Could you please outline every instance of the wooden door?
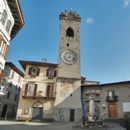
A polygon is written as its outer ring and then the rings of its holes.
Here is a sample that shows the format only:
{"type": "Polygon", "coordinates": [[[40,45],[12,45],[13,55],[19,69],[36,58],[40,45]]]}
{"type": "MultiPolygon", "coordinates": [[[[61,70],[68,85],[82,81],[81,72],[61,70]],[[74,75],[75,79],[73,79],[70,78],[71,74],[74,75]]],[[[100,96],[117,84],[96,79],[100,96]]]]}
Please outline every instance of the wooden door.
{"type": "Polygon", "coordinates": [[[109,107],[109,117],[116,117],[117,115],[117,113],[116,104],[110,104],[109,107]]]}

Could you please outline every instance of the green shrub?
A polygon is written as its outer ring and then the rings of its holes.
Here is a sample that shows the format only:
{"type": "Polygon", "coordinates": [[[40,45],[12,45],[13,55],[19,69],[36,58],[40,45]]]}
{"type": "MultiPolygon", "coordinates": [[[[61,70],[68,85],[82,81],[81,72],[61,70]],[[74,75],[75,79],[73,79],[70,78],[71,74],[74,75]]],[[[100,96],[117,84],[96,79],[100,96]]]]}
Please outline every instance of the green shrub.
{"type": "Polygon", "coordinates": [[[123,118],[121,118],[119,124],[124,128],[127,130],[130,130],[130,115],[125,114],[123,118]]]}

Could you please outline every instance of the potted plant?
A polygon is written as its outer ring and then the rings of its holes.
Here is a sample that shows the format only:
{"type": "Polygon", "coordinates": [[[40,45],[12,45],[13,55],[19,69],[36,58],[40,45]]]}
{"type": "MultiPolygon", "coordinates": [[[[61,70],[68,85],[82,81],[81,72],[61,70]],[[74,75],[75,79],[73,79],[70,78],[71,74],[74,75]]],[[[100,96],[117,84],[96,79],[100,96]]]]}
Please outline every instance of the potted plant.
{"type": "Polygon", "coordinates": [[[119,124],[124,128],[127,130],[130,130],[130,115],[126,114],[125,114],[123,118],[121,118],[119,124]]]}
{"type": "Polygon", "coordinates": [[[38,91],[38,93],[41,97],[42,95],[42,91],[38,91]]]}

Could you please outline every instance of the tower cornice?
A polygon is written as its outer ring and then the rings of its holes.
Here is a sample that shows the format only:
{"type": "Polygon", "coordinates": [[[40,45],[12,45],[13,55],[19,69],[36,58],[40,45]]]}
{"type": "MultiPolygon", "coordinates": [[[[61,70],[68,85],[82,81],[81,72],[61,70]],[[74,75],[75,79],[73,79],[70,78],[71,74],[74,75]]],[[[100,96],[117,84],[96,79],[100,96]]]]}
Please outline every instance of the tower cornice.
{"type": "Polygon", "coordinates": [[[60,21],[61,19],[68,20],[76,21],[81,22],[81,18],[80,18],[79,14],[77,14],[74,10],[74,12],[70,10],[70,11],[65,10],[63,13],[62,11],[60,15],[59,16],[60,21]]]}

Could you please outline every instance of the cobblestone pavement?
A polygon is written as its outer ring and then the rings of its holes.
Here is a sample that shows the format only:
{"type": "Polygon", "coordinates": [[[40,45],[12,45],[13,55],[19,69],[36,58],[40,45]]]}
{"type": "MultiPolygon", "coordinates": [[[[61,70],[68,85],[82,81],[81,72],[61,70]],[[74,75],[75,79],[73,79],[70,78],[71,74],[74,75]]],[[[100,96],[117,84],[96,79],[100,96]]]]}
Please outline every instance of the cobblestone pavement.
{"type": "MultiPolygon", "coordinates": [[[[57,122],[47,123],[31,122],[23,122],[7,121],[0,121],[0,130],[84,130],[86,129],[77,128],[75,127],[74,129],[74,126],[81,125],[81,123],[65,122],[57,122]]],[[[105,123],[103,124],[109,126],[107,130],[124,130],[123,128],[116,123],[105,123]]],[[[96,129],[99,130],[101,129],[96,129]]]]}

